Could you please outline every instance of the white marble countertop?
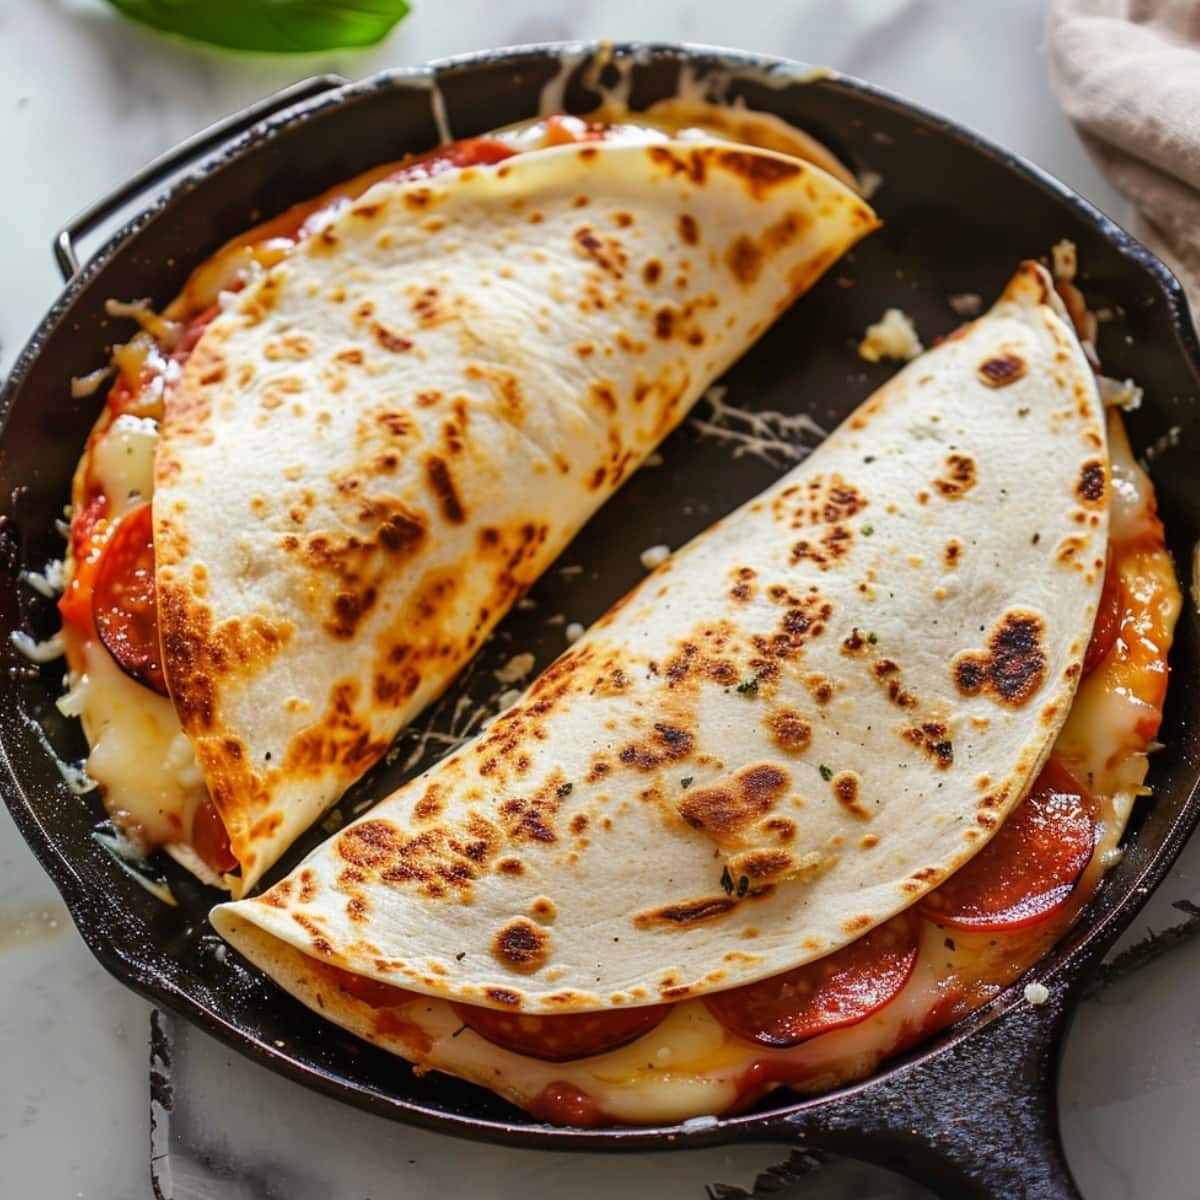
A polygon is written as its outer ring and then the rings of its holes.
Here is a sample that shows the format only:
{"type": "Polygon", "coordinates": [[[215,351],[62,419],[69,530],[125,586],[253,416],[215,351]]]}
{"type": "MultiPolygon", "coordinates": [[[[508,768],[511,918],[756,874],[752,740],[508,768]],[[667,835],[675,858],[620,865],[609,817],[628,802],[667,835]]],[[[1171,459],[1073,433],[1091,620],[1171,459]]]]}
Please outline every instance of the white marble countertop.
{"type": "MultiPolygon", "coordinates": [[[[827,64],[874,80],[955,117],[1045,166],[1121,221],[1127,209],[1093,168],[1049,93],[1042,47],[1042,0],[737,0],[539,0],[415,0],[415,12],[383,46],[367,53],[273,60],[220,54],[164,39],[115,19],[98,0],[5,0],[0,6],[0,216],[0,374],[60,289],[49,246],[57,225],[145,161],[204,124],[298,78],[331,68],[351,77],[476,48],[549,39],[601,37],[682,40],[739,46],[827,64]]],[[[166,1200],[377,1197],[607,1195],[700,1197],[717,1180],[749,1186],[756,1172],[786,1156],[767,1147],[626,1160],[599,1160],[477,1147],[370,1119],[283,1082],[175,1023],[175,1111],[157,1146],[160,1188],[166,1200]]],[[[103,974],[87,953],[50,886],[4,813],[0,818],[0,1197],[132,1200],[151,1195],[148,1072],[149,1007],[103,974]]],[[[1193,1134],[1200,1103],[1200,1012],[1191,1000],[1200,967],[1199,939],[1084,1004],[1066,1052],[1062,1106],[1069,1155],[1087,1198],[1193,1200],[1200,1194],[1200,1149],[1193,1134]]],[[[923,1195],[884,1173],[844,1164],[823,1168],[796,1188],[806,1197],[923,1195]]],[[[1200,846],[1192,846],[1133,934],[1181,921],[1170,902],[1200,898],[1200,846]]]]}

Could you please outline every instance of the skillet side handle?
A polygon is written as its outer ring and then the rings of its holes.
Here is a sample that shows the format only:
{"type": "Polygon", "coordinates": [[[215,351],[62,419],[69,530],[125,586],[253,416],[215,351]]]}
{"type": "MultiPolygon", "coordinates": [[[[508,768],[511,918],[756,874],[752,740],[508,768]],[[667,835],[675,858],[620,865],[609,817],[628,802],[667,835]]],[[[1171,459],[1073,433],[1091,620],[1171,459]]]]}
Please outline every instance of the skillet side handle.
{"type": "Polygon", "coordinates": [[[1060,1050],[1071,1012],[1071,989],[1060,984],[1046,1004],[1035,1007],[1022,999],[1004,1013],[926,1059],[921,1057],[884,1079],[828,1103],[800,1110],[784,1120],[793,1141],[808,1149],[820,1149],[868,1161],[899,1172],[948,1200],[1083,1200],[1066,1162],[1059,1134],[1057,1092],[1060,1050]]]}
{"type": "Polygon", "coordinates": [[[254,126],[258,122],[288,107],[344,85],[350,81],[336,74],[323,74],[306,79],[283,89],[199,131],[144,166],[121,186],[75,215],[56,235],[53,246],[56,263],[65,282],[69,282],[81,269],[76,243],[148,190],[158,185],[204,154],[254,126]]]}

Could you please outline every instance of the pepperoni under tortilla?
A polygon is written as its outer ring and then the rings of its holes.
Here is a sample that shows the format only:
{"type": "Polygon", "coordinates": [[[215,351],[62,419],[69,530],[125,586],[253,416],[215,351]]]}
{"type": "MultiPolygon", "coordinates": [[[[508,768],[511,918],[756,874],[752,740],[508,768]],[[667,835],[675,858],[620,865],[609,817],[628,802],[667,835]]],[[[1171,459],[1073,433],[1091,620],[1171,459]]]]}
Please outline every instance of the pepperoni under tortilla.
{"type": "Polygon", "coordinates": [[[130,511],[122,518],[104,546],[94,578],[92,597],[92,615],[100,639],[125,672],[162,695],[168,694],[162,666],[156,605],[155,566],[151,505],[146,503],[130,511]]]}
{"type": "Polygon", "coordinates": [[[911,912],[900,915],[833,954],[777,976],[706,997],[704,1003],[721,1024],[742,1038],[772,1047],[791,1047],[818,1035],[862,1021],[895,997],[907,981],[917,961],[919,922],[911,912]]]}
{"type": "Polygon", "coordinates": [[[964,929],[991,930],[1016,929],[1046,918],[1066,903],[1092,855],[1096,836],[1096,803],[1054,758],[1048,761],[1030,793],[1010,815],[996,836],[975,858],[922,901],[922,911],[940,924],[964,929]]]}

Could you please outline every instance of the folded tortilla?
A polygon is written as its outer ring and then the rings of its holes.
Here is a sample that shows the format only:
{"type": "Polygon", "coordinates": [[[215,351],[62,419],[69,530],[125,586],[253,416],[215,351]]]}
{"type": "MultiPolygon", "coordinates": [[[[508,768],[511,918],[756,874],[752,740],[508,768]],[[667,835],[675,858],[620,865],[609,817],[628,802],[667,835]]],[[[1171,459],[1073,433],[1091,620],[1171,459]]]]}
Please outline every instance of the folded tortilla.
{"type": "Polygon", "coordinates": [[[680,420],[707,386],[877,220],[853,192],[818,168],[782,154],[724,143],[693,141],[647,145],[574,145],[527,153],[491,169],[468,168],[427,182],[379,183],[235,299],[202,335],[168,401],[155,463],[154,532],[164,667],[172,698],[241,869],[225,880],[236,896],[248,891],[282,851],[382,755],[394,736],[446,683],[585,521],[680,420]]]}
{"type": "MultiPolygon", "coordinates": [[[[264,896],[215,908],[212,923],[232,944],[327,1017],[362,1031],[361,1006],[305,968],[312,961],[422,993],[525,1014],[584,1012],[684,999],[780,973],[836,950],[912,904],[983,847],[1035,779],[1070,708],[1103,582],[1108,532],[1108,463],[1102,406],[1093,374],[1045,270],[1026,262],[992,310],[910,364],[857,410],[802,466],[691,542],[612,609],[483,734],[405,786],[325,844],[264,896]]],[[[420,1030],[386,1039],[391,1048],[438,1067],[420,1030]]]]}

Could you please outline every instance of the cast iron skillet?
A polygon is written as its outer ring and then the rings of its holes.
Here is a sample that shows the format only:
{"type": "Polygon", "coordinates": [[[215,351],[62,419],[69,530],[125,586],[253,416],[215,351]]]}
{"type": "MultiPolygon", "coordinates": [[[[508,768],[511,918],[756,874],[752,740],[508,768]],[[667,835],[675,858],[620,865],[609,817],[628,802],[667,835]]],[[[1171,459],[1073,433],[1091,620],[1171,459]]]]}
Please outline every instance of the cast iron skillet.
{"type": "MultiPolygon", "coordinates": [[[[1022,1000],[1022,981],[961,1024],[856,1086],[808,1100],[777,1092],[748,1114],[661,1128],[578,1130],[542,1126],[484,1091],[438,1075],[416,1080],[405,1064],[327,1025],[219,946],[205,919],[216,894],[168,866],[178,907],[166,907],[123,873],[91,835],[104,815],[95,794],[77,798],[64,785],[48,747],[67,760],[83,756],[82,735],[53,709],[62,663],[33,671],[11,649],[0,717],[0,785],[17,824],[61,892],[88,945],[114,976],[274,1070],[376,1113],[462,1135],[534,1147],[629,1150],[759,1140],[823,1148],[887,1164],[953,1196],[1078,1198],[1058,1142],[1055,1092],[1059,1045],[1079,985],[1163,877],[1200,815],[1200,652],[1196,614],[1189,605],[1179,629],[1163,742],[1150,773],[1156,796],[1138,815],[1128,851],[1069,935],[1031,973],[1051,990],[1050,1002],[1036,1009],[1022,1000]]],[[[1063,236],[1077,243],[1089,301],[1118,315],[1102,327],[1098,346],[1108,374],[1136,377],[1147,399],[1130,423],[1139,448],[1155,447],[1154,476],[1172,550],[1185,566],[1200,531],[1200,481],[1189,467],[1200,457],[1200,354],[1181,287],[1160,262],[1087,203],[1042,172],[957,126],[865,84],[785,62],[696,48],[621,46],[599,79],[607,86],[627,81],[635,108],[674,93],[682,68],[726,99],[776,113],[817,136],[854,167],[883,175],[874,202],[887,224],[795,306],[727,378],[728,400],[746,408],[806,412],[829,430],[891,371],[857,361],[854,337],[889,304],[911,313],[927,341],[959,322],[946,298],[971,291],[991,300],[1022,257],[1043,255],[1063,236]]],[[[17,571],[63,553],[53,526],[100,398],[73,400],[67,382],[106,362],[106,347],[132,329],[105,316],[105,298],[169,300],[195,263],[251,222],[376,163],[438,142],[437,99],[455,137],[474,134],[536,113],[543,87],[569,76],[565,106],[580,112],[596,104],[585,73],[595,46],[545,46],[481,54],[349,84],[328,76],[292,88],[188,142],[71,223],[56,247],[68,284],[18,361],[1,399],[0,496],[4,498],[0,624],[46,636],[58,625],[52,605],[18,582],[17,571]],[[189,172],[78,268],[73,241],[185,166],[189,172]]],[[[641,576],[637,553],[658,541],[674,546],[767,484],[781,470],[683,427],[664,446],[665,465],[637,473],[568,550],[561,561],[585,566],[582,574],[552,570],[534,591],[537,608],[516,612],[431,720],[447,723],[458,694],[494,690],[489,670],[519,647],[535,650],[541,667],[563,648],[562,626],[545,623],[553,614],[588,623],[641,576]]],[[[348,811],[402,775],[399,764],[374,773],[343,802],[348,811]]],[[[323,835],[315,831],[276,870],[283,872],[323,835]]]]}

